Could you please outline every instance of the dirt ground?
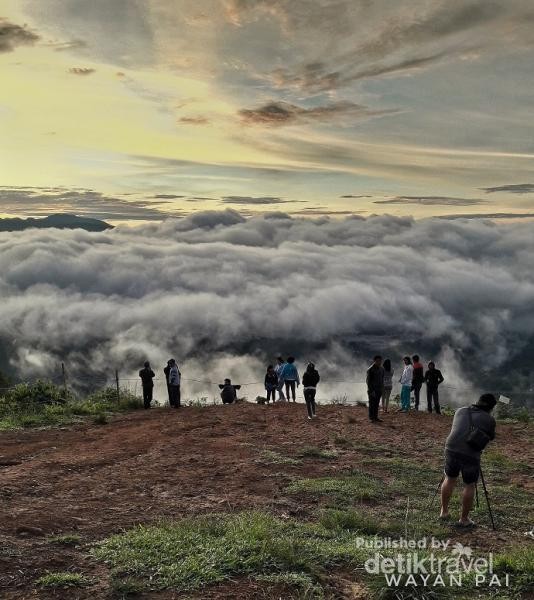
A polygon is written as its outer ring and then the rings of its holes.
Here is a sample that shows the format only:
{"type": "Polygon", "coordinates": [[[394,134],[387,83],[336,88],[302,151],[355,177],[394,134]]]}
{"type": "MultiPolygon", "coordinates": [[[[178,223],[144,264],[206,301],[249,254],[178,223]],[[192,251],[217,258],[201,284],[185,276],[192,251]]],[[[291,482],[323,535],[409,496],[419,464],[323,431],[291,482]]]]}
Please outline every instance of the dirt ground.
{"type": "MultiPolygon", "coordinates": [[[[262,450],[273,450],[292,457],[305,445],[332,449],[336,436],[389,448],[393,457],[399,450],[412,452],[412,460],[433,465],[439,482],[443,441],[450,427],[451,417],[438,417],[421,413],[408,415],[392,413],[383,416],[384,423],[370,425],[364,407],[319,406],[319,419],[309,422],[302,404],[282,404],[271,406],[242,404],[204,408],[156,409],[116,416],[106,425],[81,424],[65,428],[0,433],[0,585],[2,599],[51,598],[109,598],[107,568],[89,557],[86,550],[51,544],[47,537],[76,532],[86,544],[139,523],[206,512],[259,508],[304,517],[312,506],[281,493],[289,480],[275,476],[281,466],[258,460],[262,450]],[[87,589],[51,592],[34,587],[35,580],[48,571],[64,571],[76,569],[100,582],[87,589]]],[[[520,423],[498,426],[499,452],[511,458],[534,464],[532,428],[520,423]]],[[[292,476],[309,477],[338,474],[358,465],[358,449],[342,449],[336,461],[320,461],[309,458],[290,468],[292,476]]],[[[198,598],[266,598],[256,584],[245,580],[205,589],[198,598]]],[[[489,549],[510,541],[509,535],[485,529],[478,541],[489,549]]],[[[180,594],[170,593],[144,594],[143,598],[163,599],[180,598],[180,594]]],[[[360,597],[354,590],[341,597],[360,597]]],[[[525,478],[525,487],[533,482],[525,478]]]]}

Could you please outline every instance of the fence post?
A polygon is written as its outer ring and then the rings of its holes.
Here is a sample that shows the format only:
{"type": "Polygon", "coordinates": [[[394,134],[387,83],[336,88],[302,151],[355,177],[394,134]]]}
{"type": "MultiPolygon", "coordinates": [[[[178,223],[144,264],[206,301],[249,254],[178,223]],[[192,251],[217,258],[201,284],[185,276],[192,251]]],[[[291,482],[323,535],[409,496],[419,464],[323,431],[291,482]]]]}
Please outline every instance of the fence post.
{"type": "Polygon", "coordinates": [[[64,363],[62,361],[61,365],[62,371],[62,378],[64,391],[65,399],[67,399],[67,387],[66,372],[64,363]]]}
{"type": "Polygon", "coordinates": [[[119,378],[119,374],[117,368],[115,371],[116,386],[117,398],[118,405],[120,402],[120,395],[119,378]]]}

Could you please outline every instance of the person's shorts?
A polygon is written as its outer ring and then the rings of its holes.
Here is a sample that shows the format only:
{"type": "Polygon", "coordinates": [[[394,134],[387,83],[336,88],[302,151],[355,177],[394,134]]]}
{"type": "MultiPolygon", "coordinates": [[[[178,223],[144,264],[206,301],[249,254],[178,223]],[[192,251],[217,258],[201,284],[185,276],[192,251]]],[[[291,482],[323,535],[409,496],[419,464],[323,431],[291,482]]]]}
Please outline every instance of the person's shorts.
{"type": "Polygon", "coordinates": [[[457,478],[461,472],[463,481],[466,484],[473,484],[478,481],[480,470],[480,461],[479,459],[456,453],[446,450],[445,455],[445,465],[444,469],[445,473],[448,477],[457,478]]]}

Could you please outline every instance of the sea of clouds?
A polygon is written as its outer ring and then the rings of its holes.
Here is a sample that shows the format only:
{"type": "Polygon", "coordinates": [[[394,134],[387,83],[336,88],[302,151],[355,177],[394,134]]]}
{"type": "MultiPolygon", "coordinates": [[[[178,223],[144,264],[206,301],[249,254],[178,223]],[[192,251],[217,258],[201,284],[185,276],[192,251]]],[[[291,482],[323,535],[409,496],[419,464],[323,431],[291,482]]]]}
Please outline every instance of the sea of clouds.
{"type": "MultiPolygon", "coordinates": [[[[123,378],[135,380],[144,360],[149,359],[159,375],[169,356],[178,359],[184,378],[217,383],[229,375],[237,383],[262,382],[266,365],[280,353],[295,355],[300,368],[313,359],[323,376],[321,397],[347,396],[350,400],[364,396],[364,372],[374,352],[391,357],[399,375],[401,356],[419,352],[424,360],[434,359],[443,370],[453,397],[479,390],[481,368],[496,369],[530,343],[534,332],[534,223],[497,225],[488,221],[418,220],[388,216],[352,217],[343,220],[294,218],[278,212],[246,219],[233,210],[201,213],[135,228],[121,227],[98,234],[77,230],[32,230],[0,234],[0,335],[6,367],[20,379],[59,375],[61,362],[65,362],[71,384],[112,377],[116,367],[123,378]]],[[[184,393],[191,398],[216,395],[216,386],[190,381],[184,383],[184,393]]],[[[255,398],[262,385],[245,387],[245,394],[255,398]]]]}

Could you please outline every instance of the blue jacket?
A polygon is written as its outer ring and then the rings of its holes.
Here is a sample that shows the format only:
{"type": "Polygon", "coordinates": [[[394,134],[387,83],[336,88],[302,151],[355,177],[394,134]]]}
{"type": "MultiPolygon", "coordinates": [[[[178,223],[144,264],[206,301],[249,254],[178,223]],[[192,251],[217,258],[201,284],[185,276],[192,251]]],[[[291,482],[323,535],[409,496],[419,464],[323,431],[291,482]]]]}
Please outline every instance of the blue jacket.
{"type": "Polygon", "coordinates": [[[300,384],[300,378],[296,366],[292,363],[285,363],[279,374],[279,381],[295,381],[300,384]]]}

